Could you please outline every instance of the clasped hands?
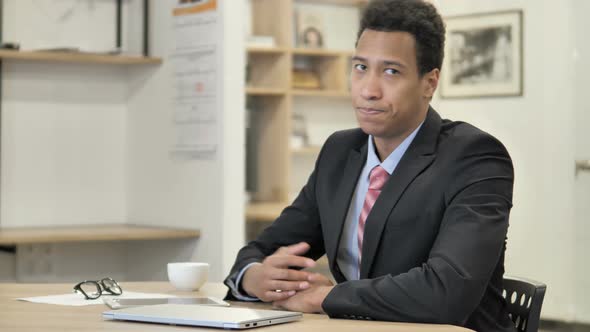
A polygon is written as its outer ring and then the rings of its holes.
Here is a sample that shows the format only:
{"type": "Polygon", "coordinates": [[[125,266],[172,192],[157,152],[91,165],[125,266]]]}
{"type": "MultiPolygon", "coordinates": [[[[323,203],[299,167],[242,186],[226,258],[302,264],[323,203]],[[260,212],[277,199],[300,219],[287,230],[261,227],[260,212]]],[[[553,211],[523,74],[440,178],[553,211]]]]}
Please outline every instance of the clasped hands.
{"type": "Polygon", "coordinates": [[[333,287],[333,283],[327,278],[320,274],[292,269],[292,267],[306,268],[315,266],[315,261],[303,256],[310,248],[309,244],[301,242],[293,245],[279,248],[275,253],[267,257],[262,263],[251,266],[245,273],[242,280],[242,287],[249,296],[256,297],[265,302],[273,302],[273,306],[278,308],[309,313],[324,313],[321,304],[333,287]]]}

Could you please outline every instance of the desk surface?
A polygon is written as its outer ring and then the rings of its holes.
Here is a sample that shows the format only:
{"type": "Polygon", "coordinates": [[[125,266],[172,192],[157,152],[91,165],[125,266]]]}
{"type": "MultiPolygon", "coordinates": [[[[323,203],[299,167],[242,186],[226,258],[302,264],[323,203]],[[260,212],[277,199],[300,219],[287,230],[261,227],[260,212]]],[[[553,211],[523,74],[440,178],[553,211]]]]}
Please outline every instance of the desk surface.
{"type": "MultiPolygon", "coordinates": [[[[109,309],[104,305],[93,305],[81,307],[60,306],[16,301],[15,298],[70,293],[73,285],[69,284],[26,284],[0,283],[0,331],[6,332],[21,331],[82,331],[86,332],[101,331],[188,331],[200,330],[223,331],[218,329],[197,328],[129,322],[107,321],[102,319],[101,313],[109,309]]],[[[470,331],[459,327],[440,325],[411,324],[384,322],[331,319],[325,315],[311,314],[306,314],[302,320],[291,323],[254,329],[254,331],[320,331],[327,332],[336,331],[340,332],[355,331],[378,332],[382,331],[393,332],[451,332],[470,331]]],[[[193,293],[175,291],[169,283],[161,282],[121,283],[122,289],[130,291],[167,293],[179,296],[201,296],[206,295],[218,297],[223,297],[225,293],[225,287],[221,284],[208,284],[199,291],[193,293]]],[[[232,306],[241,306],[269,308],[269,304],[232,302],[232,306]]]]}

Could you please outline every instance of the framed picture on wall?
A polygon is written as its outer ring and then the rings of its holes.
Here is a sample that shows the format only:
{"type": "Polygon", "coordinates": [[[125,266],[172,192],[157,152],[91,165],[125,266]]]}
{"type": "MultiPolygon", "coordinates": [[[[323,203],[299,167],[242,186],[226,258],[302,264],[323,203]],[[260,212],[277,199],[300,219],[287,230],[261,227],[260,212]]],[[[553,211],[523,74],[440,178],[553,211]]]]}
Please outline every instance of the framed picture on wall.
{"type": "Polygon", "coordinates": [[[445,49],[445,58],[441,74],[440,93],[442,98],[500,97],[505,96],[521,96],[523,92],[522,11],[518,10],[450,17],[445,18],[447,31],[445,49]]]}

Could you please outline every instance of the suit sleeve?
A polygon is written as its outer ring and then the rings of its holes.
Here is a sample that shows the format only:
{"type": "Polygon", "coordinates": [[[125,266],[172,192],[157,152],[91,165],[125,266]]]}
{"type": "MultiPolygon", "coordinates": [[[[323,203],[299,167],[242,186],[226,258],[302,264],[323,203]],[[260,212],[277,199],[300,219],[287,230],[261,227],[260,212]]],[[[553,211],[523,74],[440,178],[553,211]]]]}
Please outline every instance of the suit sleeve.
{"type": "Polygon", "coordinates": [[[456,158],[450,173],[452,178],[445,192],[445,209],[437,236],[426,262],[400,275],[387,275],[371,279],[348,281],[335,286],[323,302],[322,307],[331,317],[349,318],[362,317],[379,320],[451,324],[461,325],[475,309],[481,300],[494,270],[503,252],[508,225],[509,211],[512,206],[513,172],[512,162],[504,147],[490,135],[480,135],[463,144],[461,156],[456,158]]]}
{"type": "Polygon", "coordinates": [[[280,216],[267,228],[261,234],[257,239],[249,243],[239,251],[238,255],[229,275],[223,282],[231,289],[225,298],[229,300],[239,300],[234,294],[245,294],[237,283],[238,276],[244,267],[255,262],[262,262],[264,258],[272,254],[281,247],[303,242],[307,242],[311,247],[305,256],[316,260],[325,253],[323,238],[315,194],[315,185],[319,161],[323,155],[320,151],[316,165],[306,184],[292,204],[283,210],[280,216]]]}

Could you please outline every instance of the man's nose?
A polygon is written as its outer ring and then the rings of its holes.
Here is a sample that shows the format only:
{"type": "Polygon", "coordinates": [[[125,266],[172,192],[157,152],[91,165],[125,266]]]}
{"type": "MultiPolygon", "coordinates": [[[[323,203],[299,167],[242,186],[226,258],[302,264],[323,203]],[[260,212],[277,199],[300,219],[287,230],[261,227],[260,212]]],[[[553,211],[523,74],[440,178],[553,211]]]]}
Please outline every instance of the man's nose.
{"type": "Polygon", "coordinates": [[[362,97],[367,100],[379,100],[382,96],[382,89],[379,81],[376,75],[368,74],[370,75],[366,75],[362,83],[361,94],[362,97]]]}

